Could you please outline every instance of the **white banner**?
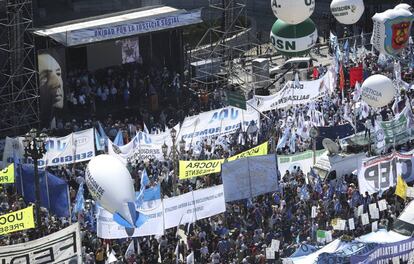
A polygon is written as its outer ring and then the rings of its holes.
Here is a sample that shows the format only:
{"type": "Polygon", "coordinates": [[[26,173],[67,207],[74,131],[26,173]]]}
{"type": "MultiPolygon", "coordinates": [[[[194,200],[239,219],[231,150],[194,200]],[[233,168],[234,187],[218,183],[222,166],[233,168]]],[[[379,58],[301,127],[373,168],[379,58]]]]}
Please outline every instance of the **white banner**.
{"type": "Polygon", "coordinates": [[[21,264],[30,264],[53,263],[60,263],[64,264],[75,263],[82,263],[81,241],[79,225],[76,223],[62,230],[36,240],[24,243],[13,245],[0,247],[0,263],[21,264]]]}
{"type": "MultiPolygon", "coordinates": [[[[94,135],[94,131],[93,128],[72,133],[64,137],[57,138],[53,137],[48,138],[46,142],[46,147],[47,151],[43,158],[38,161],[38,164],[40,168],[47,166],[54,166],[79,162],[87,161],[95,156],[94,135]]],[[[24,159],[24,154],[23,137],[13,138],[7,138],[3,154],[3,163],[9,163],[13,162],[13,153],[15,153],[18,159],[24,159]]],[[[27,162],[31,163],[33,162],[30,158],[27,162]]]]}
{"type": "Polygon", "coordinates": [[[201,113],[195,116],[186,117],[182,124],[177,138],[181,140],[182,137],[186,142],[187,148],[191,144],[193,145],[197,142],[201,141],[203,138],[221,135],[226,135],[234,133],[240,129],[241,123],[244,132],[252,121],[260,128],[260,114],[256,111],[248,107],[248,111],[233,107],[227,107],[223,108],[201,113]]]}
{"type": "MultiPolygon", "coordinates": [[[[285,174],[288,169],[291,173],[292,172],[294,167],[298,167],[302,170],[305,175],[310,172],[310,169],[313,165],[313,151],[309,150],[304,152],[296,154],[290,155],[277,155],[278,165],[278,169],[282,178],[285,174]]],[[[316,152],[316,160],[325,153],[325,150],[319,150],[317,151],[316,152]]]]}
{"type": "Polygon", "coordinates": [[[120,160],[125,164],[129,161],[133,162],[136,161],[141,161],[147,159],[151,159],[164,160],[162,149],[162,146],[165,142],[167,146],[172,147],[172,141],[170,132],[169,130],[160,134],[149,134],[142,132],[138,132],[136,136],[127,144],[123,146],[117,146],[109,140],[108,149],[108,154],[116,157],[120,160]]]}
{"type": "Polygon", "coordinates": [[[402,164],[402,177],[406,182],[410,182],[414,180],[414,172],[412,164],[414,163],[413,155],[409,154],[409,155],[395,152],[395,153],[385,156],[374,157],[374,158],[363,161],[361,167],[358,172],[358,176],[359,188],[362,195],[366,192],[370,194],[377,192],[381,190],[386,190],[391,187],[396,185],[397,178],[397,174],[396,167],[397,162],[402,164]]]}
{"type": "Polygon", "coordinates": [[[300,86],[296,87],[294,81],[288,81],[283,88],[274,95],[266,96],[255,96],[253,100],[248,102],[253,102],[257,109],[262,112],[271,110],[276,109],[289,107],[293,105],[306,104],[317,98],[324,96],[330,93],[332,83],[331,79],[336,78],[330,70],[324,76],[317,80],[309,81],[300,81],[300,86]]]}
{"type": "MultiPolygon", "coordinates": [[[[158,13],[153,14],[151,10],[139,11],[130,15],[124,15],[125,19],[120,19],[117,17],[112,17],[98,20],[94,23],[89,22],[90,25],[79,28],[65,30],[61,30],[61,28],[55,28],[38,30],[35,34],[43,36],[48,36],[65,46],[72,46],[107,40],[120,38],[157,31],[189,25],[203,22],[201,18],[201,9],[189,11],[179,10],[162,14],[158,13]]],[[[162,8],[155,8],[155,12],[163,12],[162,8]]]]}
{"type": "Polygon", "coordinates": [[[140,228],[129,230],[119,225],[112,220],[112,214],[101,208],[98,215],[97,232],[98,237],[106,239],[117,239],[129,237],[138,237],[150,235],[158,235],[163,233],[164,229],[175,227],[183,224],[190,223],[222,213],[226,210],[225,206],[223,185],[216,186],[199,190],[174,197],[161,200],[152,201],[151,204],[145,203],[145,209],[141,208],[138,210],[148,216],[149,220],[140,227],[140,228]]]}

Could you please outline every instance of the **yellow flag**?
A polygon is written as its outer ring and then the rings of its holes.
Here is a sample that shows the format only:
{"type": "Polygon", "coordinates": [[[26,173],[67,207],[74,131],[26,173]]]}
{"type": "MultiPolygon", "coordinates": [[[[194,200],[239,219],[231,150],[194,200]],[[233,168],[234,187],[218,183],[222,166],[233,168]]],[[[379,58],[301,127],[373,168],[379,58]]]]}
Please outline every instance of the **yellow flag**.
{"type": "Polygon", "coordinates": [[[406,198],[408,185],[407,184],[403,179],[401,175],[398,175],[396,188],[395,195],[399,196],[403,199],[405,200],[406,198]]]}
{"type": "Polygon", "coordinates": [[[14,163],[11,163],[9,166],[0,171],[0,184],[10,183],[14,183],[15,176],[14,173],[14,163]]]}
{"type": "Polygon", "coordinates": [[[0,235],[11,233],[32,228],[36,227],[35,226],[34,219],[33,206],[31,206],[24,209],[12,212],[13,213],[5,214],[0,216],[0,235]]]}
{"type": "Polygon", "coordinates": [[[268,153],[268,141],[266,141],[266,142],[258,146],[241,153],[228,158],[228,161],[233,161],[241,158],[248,157],[256,156],[267,155],[268,153]]]}

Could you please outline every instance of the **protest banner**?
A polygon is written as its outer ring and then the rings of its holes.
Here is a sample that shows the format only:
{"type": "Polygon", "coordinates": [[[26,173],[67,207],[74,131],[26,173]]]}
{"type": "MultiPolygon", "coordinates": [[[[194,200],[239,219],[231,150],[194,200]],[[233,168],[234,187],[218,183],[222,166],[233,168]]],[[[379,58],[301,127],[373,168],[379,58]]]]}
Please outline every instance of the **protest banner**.
{"type": "Polygon", "coordinates": [[[13,183],[14,183],[15,179],[14,163],[9,164],[7,167],[0,171],[0,184],[13,183]]]}
{"type": "MultiPolygon", "coordinates": [[[[221,166],[225,160],[221,159],[219,160],[208,160],[202,161],[204,160],[196,161],[179,161],[179,179],[183,180],[186,179],[206,175],[208,174],[221,172],[221,166]]],[[[250,149],[241,153],[228,158],[227,161],[234,161],[241,158],[259,156],[263,155],[267,155],[268,151],[268,141],[258,146],[250,149]]]]}
{"type": "Polygon", "coordinates": [[[11,233],[28,229],[36,227],[35,226],[34,219],[33,206],[31,206],[24,209],[16,211],[6,214],[0,216],[0,235],[11,233]]]}
{"type": "Polygon", "coordinates": [[[221,171],[221,165],[224,161],[224,159],[219,159],[221,160],[210,160],[188,161],[184,161],[180,160],[179,163],[179,179],[182,180],[209,174],[213,173],[217,173],[221,171]]]}
{"type": "Polygon", "coordinates": [[[395,116],[392,120],[379,122],[381,129],[377,130],[375,136],[376,140],[385,140],[386,146],[399,145],[405,143],[411,139],[413,135],[414,124],[413,115],[409,107],[405,107],[402,111],[395,116]]]}
{"type": "Polygon", "coordinates": [[[404,168],[402,172],[402,178],[407,182],[412,182],[414,179],[414,173],[413,166],[414,158],[412,154],[403,154],[396,152],[385,156],[379,156],[369,159],[363,160],[362,164],[358,172],[358,179],[360,191],[362,193],[368,192],[370,194],[377,192],[381,190],[386,190],[391,187],[396,185],[397,174],[396,165],[398,163],[402,163],[404,168]]]}
{"type": "Polygon", "coordinates": [[[351,256],[350,261],[352,263],[368,264],[371,263],[389,263],[392,259],[396,257],[401,258],[406,262],[410,258],[410,254],[414,249],[414,238],[410,238],[405,240],[397,242],[392,243],[380,244],[373,244],[375,245],[373,249],[368,251],[361,254],[358,254],[351,256]]]}
{"type": "Polygon", "coordinates": [[[112,214],[102,208],[99,208],[97,219],[97,233],[98,237],[106,239],[119,239],[129,237],[137,237],[163,234],[165,229],[171,228],[176,226],[194,222],[198,220],[210,217],[225,212],[225,206],[223,185],[220,185],[212,187],[198,190],[174,197],[161,200],[155,200],[148,203],[144,202],[145,205],[138,209],[142,213],[146,215],[148,219],[140,228],[130,229],[121,226],[114,221],[112,214]]]}
{"type": "Polygon", "coordinates": [[[177,138],[185,140],[187,148],[193,147],[197,142],[201,142],[204,138],[222,135],[229,135],[241,130],[246,131],[247,127],[253,122],[260,129],[260,114],[256,111],[248,107],[248,111],[233,107],[226,107],[223,108],[201,113],[197,115],[188,117],[185,118],[180,128],[177,138]]]}
{"type": "MultiPolygon", "coordinates": [[[[108,149],[108,154],[116,157],[125,164],[129,163],[135,163],[146,159],[159,160],[164,160],[162,149],[162,145],[165,143],[168,147],[172,147],[172,141],[171,134],[169,130],[159,134],[150,134],[142,132],[138,132],[134,138],[130,142],[123,146],[118,146],[109,140],[108,149]]],[[[174,129],[178,130],[179,126],[177,125],[174,129]]]]}
{"type": "Polygon", "coordinates": [[[228,161],[233,161],[242,158],[256,156],[267,155],[268,153],[268,141],[265,142],[255,147],[243,152],[239,154],[237,154],[229,158],[228,157],[228,161]]]}
{"type": "Polygon", "coordinates": [[[248,157],[244,159],[241,159],[223,164],[222,175],[226,202],[255,197],[262,194],[278,190],[278,180],[277,165],[275,155],[271,154],[269,155],[252,157],[248,157]]]}
{"type": "MultiPolygon", "coordinates": [[[[42,158],[38,160],[38,165],[40,169],[46,166],[54,166],[87,161],[95,156],[95,150],[94,129],[88,129],[81,131],[72,133],[64,137],[49,137],[46,141],[46,146],[47,152],[42,158]]],[[[3,155],[3,164],[14,162],[14,153],[18,159],[25,161],[21,163],[33,163],[33,160],[24,158],[24,154],[23,137],[11,138],[7,137],[3,155]]]]}
{"type": "Polygon", "coordinates": [[[317,80],[307,81],[301,81],[299,86],[295,85],[295,81],[288,81],[280,91],[273,95],[265,96],[255,96],[252,101],[258,110],[262,112],[277,109],[289,107],[295,105],[302,104],[306,104],[329,93],[329,87],[330,83],[329,78],[333,78],[332,73],[328,72],[321,78],[317,80]]]}
{"type": "MultiPolygon", "coordinates": [[[[292,171],[294,166],[295,168],[300,167],[304,174],[310,173],[310,169],[313,165],[313,151],[309,150],[304,152],[296,154],[290,155],[277,155],[278,165],[278,169],[280,173],[283,177],[286,171],[292,171]]],[[[316,152],[316,160],[326,152],[326,150],[319,150],[317,151],[316,152]]]]}
{"type": "Polygon", "coordinates": [[[82,263],[82,257],[80,231],[79,224],[77,223],[64,229],[33,241],[7,246],[0,247],[0,263],[28,263],[32,264],[49,263],[60,263],[64,264],[75,263],[82,263]]]}

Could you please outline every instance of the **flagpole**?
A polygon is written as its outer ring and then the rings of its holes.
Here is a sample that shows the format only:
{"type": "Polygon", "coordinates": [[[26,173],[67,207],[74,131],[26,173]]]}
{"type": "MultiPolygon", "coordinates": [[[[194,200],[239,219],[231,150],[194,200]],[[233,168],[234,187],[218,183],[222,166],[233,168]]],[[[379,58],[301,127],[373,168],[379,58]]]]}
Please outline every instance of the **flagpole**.
{"type": "Polygon", "coordinates": [[[69,222],[70,226],[72,223],[72,219],[71,215],[72,209],[70,208],[72,208],[71,204],[70,197],[69,185],[67,183],[67,196],[68,202],[69,218],[69,222]]]}

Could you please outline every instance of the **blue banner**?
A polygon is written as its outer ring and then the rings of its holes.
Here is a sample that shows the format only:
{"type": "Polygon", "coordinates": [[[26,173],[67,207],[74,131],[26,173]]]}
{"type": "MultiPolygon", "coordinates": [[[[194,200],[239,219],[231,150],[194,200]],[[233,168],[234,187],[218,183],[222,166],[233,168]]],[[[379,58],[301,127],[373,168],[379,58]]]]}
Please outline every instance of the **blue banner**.
{"type": "MultiPolygon", "coordinates": [[[[67,217],[70,215],[69,210],[68,187],[67,182],[44,170],[39,170],[40,188],[40,198],[41,206],[46,208],[53,214],[59,217],[67,217]]],[[[16,169],[16,185],[18,193],[22,195],[26,203],[35,203],[35,185],[34,168],[30,165],[20,165],[21,168],[16,169]]]]}
{"type": "Polygon", "coordinates": [[[387,263],[395,257],[402,258],[403,261],[407,261],[409,257],[409,253],[414,250],[414,237],[409,239],[397,242],[384,244],[379,244],[373,249],[368,252],[352,256],[350,259],[352,264],[356,263],[361,264],[387,263]]]}

